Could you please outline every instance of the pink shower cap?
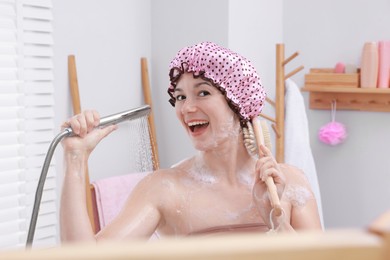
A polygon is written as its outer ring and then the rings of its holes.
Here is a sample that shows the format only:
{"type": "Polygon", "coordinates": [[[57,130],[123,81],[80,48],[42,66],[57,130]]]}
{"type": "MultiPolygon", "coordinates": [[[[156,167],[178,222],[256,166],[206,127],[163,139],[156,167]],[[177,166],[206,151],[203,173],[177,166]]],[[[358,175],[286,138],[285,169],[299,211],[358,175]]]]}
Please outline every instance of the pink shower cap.
{"type": "Polygon", "coordinates": [[[238,114],[242,123],[247,121],[254,117],[259,115],[262,110],[266,96],[265,91],[261,83],[260,78],[251,62],[242,56],[230,50],[211,42],[203,42],[180,50],[170,64],[170,86],[167,91],[171,97],[170,102],[175,107],[175,100],[173,93],[177,83],[181,75],[186,72],[192,72],[195,77],[200,77],[209,81],[223,93],[227,99],[230,107],[238,114]]]}

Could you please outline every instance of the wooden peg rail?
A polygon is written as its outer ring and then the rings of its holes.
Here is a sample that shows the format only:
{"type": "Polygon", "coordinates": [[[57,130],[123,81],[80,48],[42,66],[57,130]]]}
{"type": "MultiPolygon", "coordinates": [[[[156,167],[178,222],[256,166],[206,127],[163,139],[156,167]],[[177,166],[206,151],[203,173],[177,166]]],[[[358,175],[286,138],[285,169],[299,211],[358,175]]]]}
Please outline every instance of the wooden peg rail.
{"type": "Polygon", "coordinates": [[[309,97],[309,105],[310,109],[331,109],[331,105],[332,101],[337,101],[337,110],[350,110],[367,111],[390,112],[390,89],[366,88],[351,88],[329,87],[305,87],[301,90],[310,92],[309,97]]]}
{"type": "Polygon", "coordinates": [[[304,69],[304,66],[301,66],[293,70],[289,73],[285,75],[285,66],[300,54],[296,52],[287,58],[285,58],[284,44],[276,44],[276,86],[275,101],[268,98],[265,100],[275,108],[275,118],[273,118],[264,114],[260,114],[260,116],[272,122],[272,128],[275,133],[275,154],[276,160],[280,163],[284,163],[284,124],[285,116],[284,112],[285,108],[285,102],[284,98],[285,94],[285,80],[291,77],[300,71],[304,69]]]}

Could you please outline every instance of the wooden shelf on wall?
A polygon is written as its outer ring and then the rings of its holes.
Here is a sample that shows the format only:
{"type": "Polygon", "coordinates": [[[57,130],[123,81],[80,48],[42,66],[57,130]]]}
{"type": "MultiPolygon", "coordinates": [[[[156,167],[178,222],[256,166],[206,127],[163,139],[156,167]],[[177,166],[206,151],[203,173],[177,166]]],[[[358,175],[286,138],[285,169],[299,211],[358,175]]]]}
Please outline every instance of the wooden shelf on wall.
{"type": "Polygon", "coordinates": [[[303,91],[309,92],[309,107],[312,109],[331,109],[331,104],[334,99],[337,103],[337,110],[350,110],[369,111],[390,112],[390,89],[369,88],[327,87],[322,86],[320,87],[306,86],[301,89],[303,91]]]}

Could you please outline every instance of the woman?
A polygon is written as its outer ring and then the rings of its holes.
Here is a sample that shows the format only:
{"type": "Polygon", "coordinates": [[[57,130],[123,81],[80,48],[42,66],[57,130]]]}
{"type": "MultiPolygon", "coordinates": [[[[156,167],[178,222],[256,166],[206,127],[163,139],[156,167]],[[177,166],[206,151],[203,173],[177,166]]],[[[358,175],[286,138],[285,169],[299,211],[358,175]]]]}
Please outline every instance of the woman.
{"type": "Polygon", "coordinates": [[[73,117],[63,124],[63,128],[71,126],[76,136],[64,139],[62,143],[64,148],[65,174],[61,202],[61,233],[63,241],[141,238],[149,238],[156,230],[160,236],[170,235],[181,236],[232,231],[249,231],[266,232],[276,225],[278,231],[291,231],[299,229],[321,229],[315,198],[302,172],[291,166],[278,164],[265,146],[261,146],[260,158],[248,152],[243,137],[243,128],[250,127],[250,121],[261,112],[265,98],[265,94],[258,75],[250,62],[238,54],[210,42],[205,42],[182,49],[170,64],[170,76],[171,84],[168,91],[177,116],[199,153],[181,162],[169,169],[158,170],[144,178],[132,192],[118,218],[94,236],[87,214],[85,199],[84,173],[89,156],[99,141],[116,129],[116,125],[101,129],[94,129],[99,123],[99,114],[95,111],[88,111],[73,117]],[[264,180],[271,175],[277,187],[283,210],[282,216],[278,218],[271,214],[271,206],[264,180]]]}

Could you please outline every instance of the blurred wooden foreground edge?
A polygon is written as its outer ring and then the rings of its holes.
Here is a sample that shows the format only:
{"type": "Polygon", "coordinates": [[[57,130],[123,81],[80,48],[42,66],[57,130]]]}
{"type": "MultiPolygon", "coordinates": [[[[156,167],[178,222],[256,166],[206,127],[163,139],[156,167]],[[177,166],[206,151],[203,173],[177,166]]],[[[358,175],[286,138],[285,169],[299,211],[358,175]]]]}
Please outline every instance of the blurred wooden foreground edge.
{"type": "Polygon", "coordinates": [[[146,242],[140,241],[114,242],[106,242],[97,244],[82,244],[64,245],[58,248],[44,249],[34,249],[30,251],[24,251],[4,252],[0,254],[0,259],[37,259],[41,260],[50,259],[140,259],[233,259],[241,260],[250,259],[268,259],[277,260],[287,259],[292,260],[333,259],[365,259],[376,260],[389,259],[389,233],[381,234],[358,230],[332,230],[324,232],[305,232],[297,234],[281,234],[277,235],[255,234],[241,234],[207,237],[191,237],[180,239],[165,239],[158,241],[146,242]]]}
{"type": "Polygon", "coordinates": [[[390,260],[390,210],[380,216],[365,230],[331,230],[324,232],[305,232],[273,235],[259,234],[238,234],[221,236],[176,238],[172,238],[149,242],[143,241],[101,242],[97,244],[70,244],[55,248],[47,249],[39,249],[4,252],[0,253],[0,259],[27,259],[31,260],[66,259],[92,259],[96,260],[103,259],[117,260],[122,259],[157,259],[161,260],[190,259],[208,259],[215,260],[219,259],[240,260],[252,259],[273,260],[313,260],[337,259],[390,260]]]}

